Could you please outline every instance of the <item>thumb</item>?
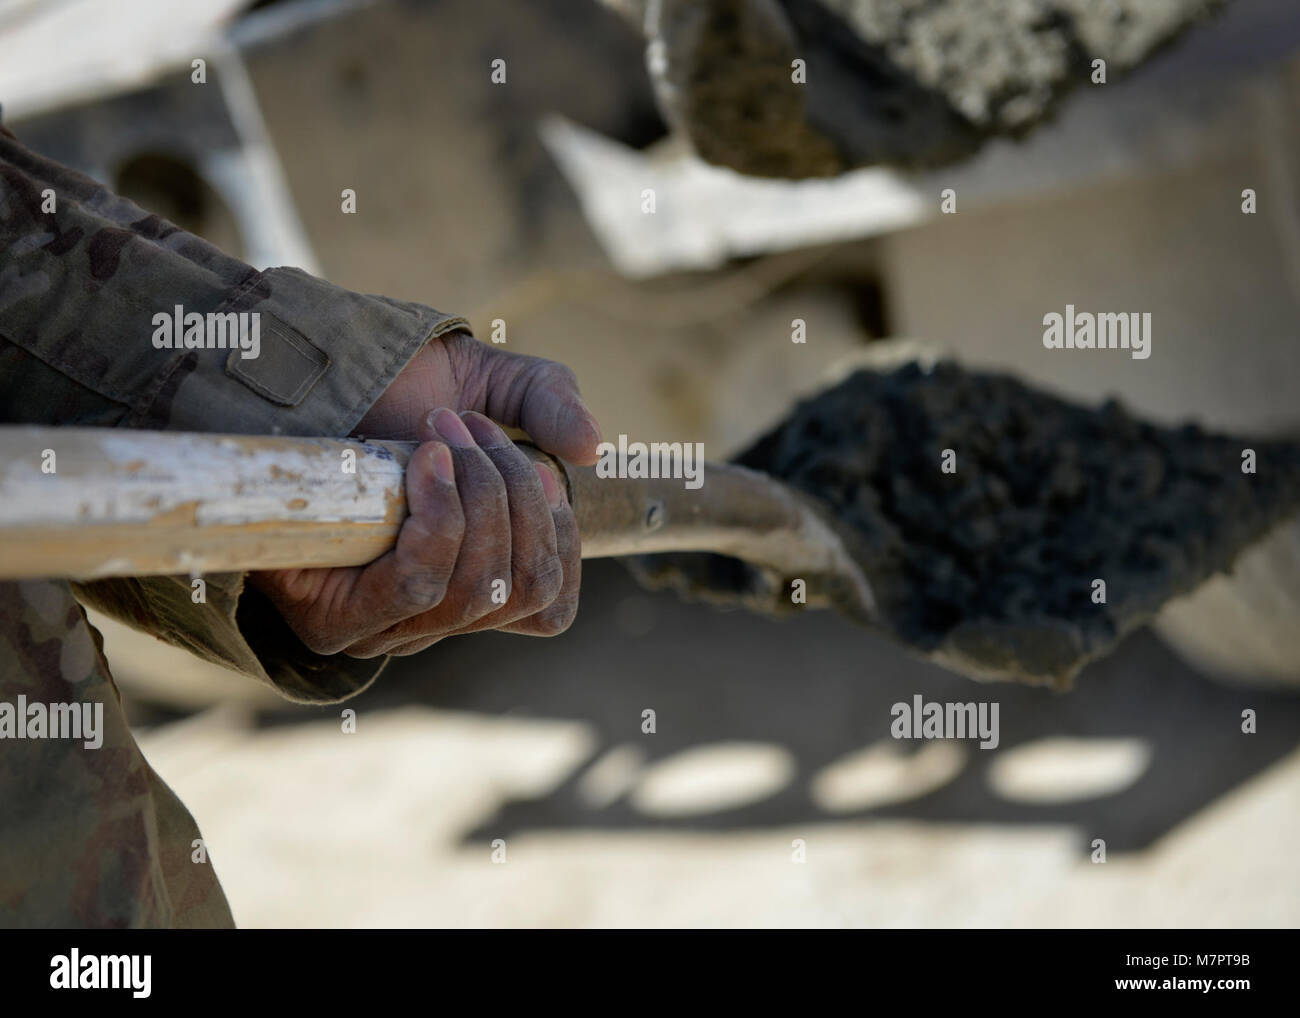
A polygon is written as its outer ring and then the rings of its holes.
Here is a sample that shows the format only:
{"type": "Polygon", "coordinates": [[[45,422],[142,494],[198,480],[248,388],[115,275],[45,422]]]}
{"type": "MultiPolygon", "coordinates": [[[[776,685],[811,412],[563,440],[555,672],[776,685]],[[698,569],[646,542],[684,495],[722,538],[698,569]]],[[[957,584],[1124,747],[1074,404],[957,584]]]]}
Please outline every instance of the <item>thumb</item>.
{"type": "Polygon", "coordinates": [[[596,461],[600,432],[594,417],[582,400],[574,372],[563,364],[532,356],[495,350],[485,347],[483,369],[486,375],[483,412],[500,423],[525,430],[543,450],[579,465],[590,465],[596,461]]]}

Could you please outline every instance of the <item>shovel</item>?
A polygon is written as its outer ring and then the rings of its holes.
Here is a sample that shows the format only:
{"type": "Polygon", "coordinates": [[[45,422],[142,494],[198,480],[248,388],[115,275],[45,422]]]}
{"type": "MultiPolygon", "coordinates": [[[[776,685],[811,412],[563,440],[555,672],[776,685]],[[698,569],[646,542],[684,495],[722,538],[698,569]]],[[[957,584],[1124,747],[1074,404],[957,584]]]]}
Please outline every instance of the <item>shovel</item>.
{"type": "MultiPolygon", "coordinates": [[[[626,470],[571,466],[521,442],[530,457],[548,463],[565,482],[581,534],[583,558],[625,556],[646,585],[674,588],[688,597],[775,613],[827,605],[951,669],[979,679],[1011,679],[1059,687],[1176,597],[1232,566],[1238,555],[1300,512],[1300,445],[1210,435],[1195,427],[1162,428],[1134,419],[1115,403],[1089,410],[1035,391],[1008,377],[970,373],[948,363],[926,370],[914,364],[892,372],[861,371],[806,402],[734,462],[705,464],[703,486],[691,489],[678,477],[627,477],[626,470]]],[[[391,548],[405,513],[404,470],[411,443],[18,426],[0,428],[0,578],[94,578],[364,564],[391,548]]]]}

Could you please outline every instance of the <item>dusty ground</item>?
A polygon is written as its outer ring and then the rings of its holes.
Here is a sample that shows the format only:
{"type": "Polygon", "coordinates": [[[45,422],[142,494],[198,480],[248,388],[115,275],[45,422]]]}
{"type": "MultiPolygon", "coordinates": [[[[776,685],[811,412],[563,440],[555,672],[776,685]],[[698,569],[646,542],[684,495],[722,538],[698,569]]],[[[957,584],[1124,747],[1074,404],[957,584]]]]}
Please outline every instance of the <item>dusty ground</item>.
{"type": "Polygon", "coordinates": [[[369,925],[1294,926],[1300,919],[1300,882],[1289,847],[1300,832],[1300,697],[1228,688],[1201,679],[1144,632],[1083,673],[1073,694],[970,682],[913,659],[826,613],[775,621],[681,605],[669,595],[643,595],[613,563],[589,563],[583,610],[571,633],[552,642],[490,634],[456,640],[397,665],[356,702],[356,733],[342,734],[338,708],[245,713],[229,708],[178,718],[142,711],[139,732],[146,754],[197,815],[239,922],[246,926],[369,925]],[[888,737],[891,705],[920,693],[928,700],[998,700],[1000,748],[895,742],[888,737]],[[1240,711],[1258,711],[1258,735],[1240,734],[1240,711]],[[1090,862],[1095,837],[1107,842],[1107,863],[1090,862]],[[657,711],[656,734],[640,731],[645,708],[657,711]],[[491,861],[496,838],[505,841],[505,863],[491,861]],[[805,842],[806,862],[792,862],[794,840],[805,842]]]}

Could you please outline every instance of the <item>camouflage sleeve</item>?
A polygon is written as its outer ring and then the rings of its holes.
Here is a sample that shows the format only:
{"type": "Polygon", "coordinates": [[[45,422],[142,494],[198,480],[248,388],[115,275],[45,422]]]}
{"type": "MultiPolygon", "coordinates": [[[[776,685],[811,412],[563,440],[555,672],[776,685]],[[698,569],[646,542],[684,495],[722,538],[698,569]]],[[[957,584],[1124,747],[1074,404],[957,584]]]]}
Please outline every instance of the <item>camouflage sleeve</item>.
{"type": "MultiPolygon", "coordinates": [[[[24,148],[0,126],[0,422],[165,429],[254,434],[346,436],[421,346],[436,336],[468,327],[466,320],[413,303],[351,292],[292,268],[256,270],[76,173],[24,148]]],[[[383,662],[316,656],[303,647],[241,575],[208,576],[206,603],[193,603],[188,579],[153,577],[80,584],[78,596],[111,615],[219,663],[270,682],[291,698],[327,702],[356,692],[376,675],[383,662]]]]}
{"type": "Polygon", "coordinates": [[[0,832],[0,928],[231,927],[234,920],[199,830],[191,814],[146,761],[134,738],[99,640],[65,582],[36,580],[0,585],[0,832]]]}

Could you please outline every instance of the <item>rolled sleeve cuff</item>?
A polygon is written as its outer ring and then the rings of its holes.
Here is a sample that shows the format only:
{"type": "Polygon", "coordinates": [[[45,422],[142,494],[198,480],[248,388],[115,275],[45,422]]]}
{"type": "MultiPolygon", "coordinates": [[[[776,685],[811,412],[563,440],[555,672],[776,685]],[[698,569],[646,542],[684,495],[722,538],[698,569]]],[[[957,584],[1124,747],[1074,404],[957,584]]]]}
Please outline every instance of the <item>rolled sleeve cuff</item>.
{"type": "Polygon", "coordinates": [[[468,320],[420,304],[349,291],[291,267],[261,271],[241,286],[216,309],[216,315],[257,315],[256,323],[241,326],[257,340],[229,350],[193,350],[174,362],[169,375],[150,402],[128,426],[231,433],[346,436],[423,345],[434,338],[456,330],[470,331],[468,320]]]}
{"type": "Polygon", "coordinates": [[[268,684],[289,700],[301,703],[320,704],[338,702],[359,693],[377,677],[389,658],[358,659],[342,654],[323,656],[312,652],[299,641],[272,605],[258,591],[246,585],[244,573],[222,573],[205,575],[206,599],[194,604],[190,577],[154,576],[73,582],[77,599],[123,622],[204,659],[268,684]]]}

